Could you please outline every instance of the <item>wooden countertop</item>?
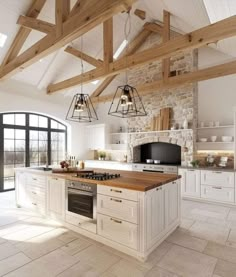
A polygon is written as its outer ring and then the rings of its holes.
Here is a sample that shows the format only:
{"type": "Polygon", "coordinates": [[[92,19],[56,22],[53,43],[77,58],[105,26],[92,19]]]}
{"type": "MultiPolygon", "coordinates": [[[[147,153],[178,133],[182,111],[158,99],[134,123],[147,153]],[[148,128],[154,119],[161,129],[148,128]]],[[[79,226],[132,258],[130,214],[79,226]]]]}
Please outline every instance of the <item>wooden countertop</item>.
{"type": "Polygon", "coordinates": [[[106,172],[113,173],[117,173],[121,175],[121,177],[109,180],[102,181],[86,179],[77,177],[75,173],[58,173],[46,172],[34,169],[26,168],[19,169],[15,169],[18,170],[30,172],[36,174],[42,174],[48,176],[55,176],[55,177],[73,181],[80,181],[89,183],[116,187],[134,190],[139,191],[147,191],[154,188],[171,182],[181,178],[181,176],[172,174],[157,173],[151,172],[146,172],[124,171],[118,170],[102,169],[92,168],[95,172],[99,172],[103,173],[106,172]]]}

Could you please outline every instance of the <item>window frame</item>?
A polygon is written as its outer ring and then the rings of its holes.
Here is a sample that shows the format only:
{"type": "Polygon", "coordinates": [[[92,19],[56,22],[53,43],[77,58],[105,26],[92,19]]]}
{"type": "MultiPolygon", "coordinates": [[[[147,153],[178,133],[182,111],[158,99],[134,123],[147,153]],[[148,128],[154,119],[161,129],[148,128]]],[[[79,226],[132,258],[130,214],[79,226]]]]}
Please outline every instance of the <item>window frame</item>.
{"type": "MultiPolygon", "coordinates": [[[[5,163],[4,162],[4,129],[18,129],[25,130],[25,167],[30,167],[30,130],[41,131],[46,131],[48,136],[47,143],[47,148],[48,164],[51,164],[52,159],[51,154],[51,132],[64,133],[65,135],[65,152],[67,152],[68,132],[67,125],[63,123],[58,120],[47,115],[37,113],[29,112],[7,112],[3,113],[0,113],[0,192],[10,191],[16,188],[10,189],[4,189],[4,167],[5,163]],[[13,124],[9,124],[3,123],[3,119],[4,115],[8,115],[9,114],[13,114],[17,117],[17,114],[25,114],[25,126],[13,124]],[[29,121],[30,115],[34,115],[43,117],[47,118],[47,127],[37,127],[31,126],[29,121]],[[53,120],[59,124],[64,126],[64,129],[51,128],[51,121],[53,120]]],[[[13,141],[16,141],[15,137],[13,141]]],[[[15,122],[15,117],[14,120],[15,122]]],[[[15,148],[14,151],[15,153],[15,148]]]]}

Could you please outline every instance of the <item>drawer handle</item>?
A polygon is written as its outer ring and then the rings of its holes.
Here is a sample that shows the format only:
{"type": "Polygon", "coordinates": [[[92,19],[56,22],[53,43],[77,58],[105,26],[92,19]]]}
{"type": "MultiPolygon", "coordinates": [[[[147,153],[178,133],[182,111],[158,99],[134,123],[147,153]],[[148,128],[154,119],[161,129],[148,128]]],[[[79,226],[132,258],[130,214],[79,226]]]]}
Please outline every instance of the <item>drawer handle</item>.
{"type": "Polygon", "coordinates": [[[220,174],[223,172],[217,171],[216,171],[213,173],[220,174]]]}
{"type": "Polygon", "coordinates": [[[160,187],[156,188],[157,192],[159,190],[162,190],[162,187],[160,187]]]}
{"type": "Polygon", "coordinates": [[[122,191],[120,190],[110,189],[111,192],[122,193],[122,191]]]}
{"type": "Polygon", "coordinates": [[[186,171],[192,171],[192,172],[196,170],[192,169],[189,169],[186,171]]]}
{"type": "Polygon", "coordinates": [[[121,200],[110,198],[111,201],[113,201],[117,202],[122,203],[122,200],[121,200]]]}
{"type": "Polygon", "coordinates": [[[53,180],[58,180],[58,178],[53,178],[53,180]]]}
{"type": "Polygon", "coordinates": [[[36,203],[32,203],[32,205],[37,206],[37,204],[36,203]]]}
{"type": "Polygon", "coordinates": [[[116,223],[122,224],[122,221],[111,218],[110,219],[110,220],[116,223]]]}
{"type": "Polygon", "coordinates": [[[37,178],[33,178],[34,181],[37,181],[37,178]]]}
{"type": "Polygon", "coordinates": [[[213,186],[214,189],[222,189],[222,187],[213,186]]]}
{"type": "Polygon", "coordinates": [[[33,192],[31,193],[36,195],[37,193],[32,191],[33,192]]]}

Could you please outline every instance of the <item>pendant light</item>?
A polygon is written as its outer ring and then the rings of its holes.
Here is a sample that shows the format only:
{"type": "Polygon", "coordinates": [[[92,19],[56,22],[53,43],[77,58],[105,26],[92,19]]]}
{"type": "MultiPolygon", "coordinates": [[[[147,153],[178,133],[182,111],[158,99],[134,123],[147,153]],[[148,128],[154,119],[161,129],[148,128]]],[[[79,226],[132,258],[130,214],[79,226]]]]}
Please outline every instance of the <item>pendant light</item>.
{"type": "MultiPolygon", "coordinates": [[[[127,118],[139,116],[146,116],[147,114],[141,99],[136,88],[128,84],[128,63],[127,65],[128,49],[129,45],[127,42],[126,49],[126,76],[125,74],[126,80],[126,84],[122,86],[118,86],[113,98],[111,105],[108,112],[108,115],[125,118],[127,118]]],[[[131,27],[130,12],[128,12],[128,15],[125,23],[124,32],[126,41],[128,41],[128,35],[129,37],[131,31],[131,27]]]]}
{"type": "MultiPolygon", "coordinates": [[[[81,80],[80,93],[75,94],[73,98],[66,116],[66,120],[78,122],[91,122],[94,120],[98,120],[97,114],[94,108],[91,100],[88,94],[84,94],[83,91],[83,77],[84,69],[83,62],[83,58],[81,55],[81,80]]],[[[81,37],[81,53],[83,53],[83,37],[81,37]]]]}

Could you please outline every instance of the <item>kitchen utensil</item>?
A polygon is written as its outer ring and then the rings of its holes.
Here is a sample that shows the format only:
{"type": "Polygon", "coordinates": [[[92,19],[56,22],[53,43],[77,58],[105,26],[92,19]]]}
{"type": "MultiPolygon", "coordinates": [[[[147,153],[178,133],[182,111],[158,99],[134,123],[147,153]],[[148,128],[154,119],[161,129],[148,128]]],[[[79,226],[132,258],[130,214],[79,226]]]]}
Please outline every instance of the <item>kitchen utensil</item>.
{"type": "Polygon", "coordinates": [[[231,136],[222,136],[222,142],[232,142],[233,141],[233,137],[231,136]]]}
{"type": "Polygon", "coordinates": [[[219,166],[224,167],[228,166],[227,165],[228,159],[228,157],[221,157],[219,162],[219,166]]]}
{"type": "Polygon", "coordinates": [[[219,127],[220,126],[220,122],[219,121],[215,121],[215,127],[219,127]]]}
{"type": "Polygon", "coordinates": [[[207,138],[200,138],[199,141],[202,142],[207,142],[207,138]]]}
{"type": "Polygon", "coordinates": [[[209,127],[213,127],[214,126],[214,122],[210,121],[209,123],[209,127]]]}
{"type": "Polygon", "coordinates": [[[161,161],[159,160],[154,160],[154,164],[160,164],[161,161]]]}
{"type": "Polygon", "coordinates": [[[212,142],[216,142],[217,138],[217,136],[211,136],[211,140],[212,142]]]}
{"type": "Polygon", "coordinates": [[[153,159],[146,159],[146,163],[148,164],[152,164],[153,163],[153,159]]]}
{"type": "Polygon", "coordinates": [[[171,108],[164,108],[160,110],[160,114],[161,120],[162,125],[160,130],[169,130],[170,128],[170,122],[171,108]]]}

